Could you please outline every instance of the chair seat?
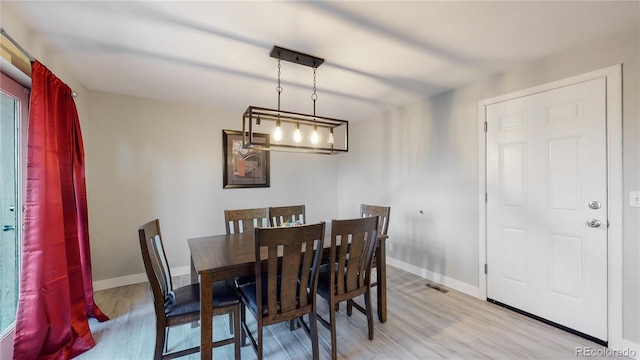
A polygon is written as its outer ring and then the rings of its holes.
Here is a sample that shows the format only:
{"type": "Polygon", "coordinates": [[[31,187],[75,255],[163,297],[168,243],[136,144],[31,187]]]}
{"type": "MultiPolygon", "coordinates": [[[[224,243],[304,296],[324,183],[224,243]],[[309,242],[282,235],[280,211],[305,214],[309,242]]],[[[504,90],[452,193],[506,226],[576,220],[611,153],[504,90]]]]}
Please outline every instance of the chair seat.
{"type": "Polygon", "coordinates": [[[256,281],[256,277],[253,275],[244,275],[246,276],[236,277],[234,280],[237,288],[238,287],[239,287],[246,284],[251,283],[256,281]]]}
{"type": "MultiPolygon", "coordinates": [[[[330,276],[331,267],[329,263],[325,264],[322,264],[319,268],[318,280],[318,284],[317,291],[319,295],[326,298],[329,296],[330,276]]],[[[337,272],[339,265],[335,262],[333,271],[337,272]]],[[[346,269],[344,274],[346,277],[346,269]]]]}
{"type": "MultiPolygon", "coordinates": [[[[250,309],[253,313],[257,314],[257,296],[256,281],[243,284],[238,287],[240,294],[245,301],[245,303],[250,309]]],[[[268,303],[267,298],[267,280],[263,276],[262,285],[262,298],[263,308],[261,313],[265,316],[268,312],[266,304],[268,303]]],[[[282,277],[278,276],[277,281],[277,292],[280,293],[281,291],[281,278],[282,277]]]]}
{"type": "MultiPolygon", "coordinates": [[[[325,263],[327,264],[323,264],[319,267],[318,280],[317,291],[319,295],[325,297],[324,294],[329,295],[330,277],[331,267],[329,263],[325,263]]],[[[338,270],[337,269],[337,264],[333,264],[334,271],[338,270]]]]}
{"type": "MultiPolygon", "coordinates": [[[[199,283],[195,283],[178,288],[170,292],[170,296],[165,301],[165,313],[168,318],[193,313],[198,313],[200,310],[200,288],[199,283]]],[[[213,308],[219,308],[229,306],[240,303],[234,287],[230,285],[225,281],[220,281],[213,284],[213,308]]]]}

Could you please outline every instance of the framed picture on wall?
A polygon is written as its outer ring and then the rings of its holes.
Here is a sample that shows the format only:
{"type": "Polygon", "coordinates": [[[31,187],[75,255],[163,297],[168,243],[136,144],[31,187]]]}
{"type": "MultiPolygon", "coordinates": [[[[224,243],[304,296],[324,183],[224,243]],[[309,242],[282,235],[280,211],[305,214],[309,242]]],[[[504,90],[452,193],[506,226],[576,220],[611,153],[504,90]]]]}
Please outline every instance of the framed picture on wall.
{"type": "MultiPolygon", "coordinates": [[[[243,148],[242,131],[223,130],[223,188],[245,188],[266,187],[270,187],[270,170],[269,151],[252,149],[247,149],[243,148]]],[[[263,141],[266,147],[269,145],[269,134],[254,134],[254,141],[259,142],[263,141]]]]}

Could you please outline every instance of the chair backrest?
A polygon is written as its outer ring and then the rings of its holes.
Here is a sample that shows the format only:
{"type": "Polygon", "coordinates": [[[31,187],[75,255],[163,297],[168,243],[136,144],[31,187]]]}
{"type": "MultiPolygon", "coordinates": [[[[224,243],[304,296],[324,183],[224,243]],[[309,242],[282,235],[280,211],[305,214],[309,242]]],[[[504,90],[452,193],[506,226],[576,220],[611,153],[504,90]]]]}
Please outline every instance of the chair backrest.
{"type": "Polygon", "coordinates": [[[272,226],[280,226],[288,222],[294,223],[305,224],[306,222],[305,205],[296,205],[294,206],[270,207],[269,210],[269,219],[272,226]]]}
{"type": "Polygon", "coordinates": [[[254,231],[255,227],[269,226],[269,217],[268,208],[255,208],[252,209],[225,210],[225,226],[227,234],[241,233],[249,231],[254,231]]]}
{"type": "Polygon", "coordinates": [[[337,296],[359,293],[364,293],[370,282],[370,275],[373,257],[377,240],[378,217],[367,217],[347,220],[333,220],[331,227],[331,247],[330,264],[336,264],[337,271],[330,271],[330,289],[334,290],[337,296]]]}
{"type": "Polygon", "coordinates": [[[164,304],[173,289],[171,274],[164,249],[160,228],[159,220],[155,219],[139,227],[138,231],[141,251],[146,273],[150,283],[153,293],[156,312],[161,311],[164,315],[164,304]]]}
{"type": "Polygon", "coordinates": [[[378,225],[378,235],[387,235],[388,227],[389,225],[390,207],[371,205],[361,204],[360,209],[360,217],[372,217],[379,216],[380,218],[378,225]]]}
{"type": "Polygon", "coordinates": [[[263,321],[274,323],[292,319],[315,310],[315,295],[317,290],[318,272],[323,246],[325,222],[315,224],[290,227],[256,228],[255,233],[255,249],[256,259],[262,259],[262,263],[256,260],[256,284],[267,284],[256,287],[257,309],[268,309],[262,312],[263,321]],[[267,301],[263,305],[263,296],[267,301]],[[266,296],[261,293],[267,291],[266,296]]]}

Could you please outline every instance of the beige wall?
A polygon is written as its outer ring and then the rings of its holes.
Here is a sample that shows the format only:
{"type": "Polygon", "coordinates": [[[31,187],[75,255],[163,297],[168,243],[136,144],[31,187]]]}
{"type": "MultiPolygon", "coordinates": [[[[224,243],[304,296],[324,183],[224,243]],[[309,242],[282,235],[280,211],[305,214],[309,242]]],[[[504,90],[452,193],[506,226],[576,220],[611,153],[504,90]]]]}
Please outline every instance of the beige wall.
{"type": "Polygon", "coordinates": [[[637,27],[626,32],[569,50],[520,68],[383,115],[379,119],[353,124],[351,150],[341,161],[339,199],[342,208],[362,200],[392,205],[389,253],[391,258],[419,269],[433,272],[436,280],[477,287],[479,279],[478,268],[478,173],[480,165],[478,159],[478,101],[623,63],[623,143],[624,171],[623,243],[624,251],[623,276],[623,294],[624,338],[635,343],[640,342],[640,288],[638,259],[640,255],[640,209],[629,206],[629,191],[640,190],[640,96],[639,87],[640,71],[640,31],[637,27]],[[364,178],[371,172],[379,174],[374,180],[364,178]],[[351,171],[356,166],[360,172],[351,171]]]}
{"type": "Polygon", "coordinates": [[[190,264],[187,238],[225,233],[223,209],[305,204],[309,222],[329,220],[337,214],[337,187],[336,170],[338,157],[271,152],[271,188],[222,189],[222,129],[240,129],[242,114],[223,110],[190,106],[93,91],[90,94],[90,112],[91,126],[84,133],[87,163],[87,179],[94,281],[144,273],[137,237],[137,228],[145,222],[156,218],[160,219],[169,263],[172,268],[186,267],[190,264]]]}

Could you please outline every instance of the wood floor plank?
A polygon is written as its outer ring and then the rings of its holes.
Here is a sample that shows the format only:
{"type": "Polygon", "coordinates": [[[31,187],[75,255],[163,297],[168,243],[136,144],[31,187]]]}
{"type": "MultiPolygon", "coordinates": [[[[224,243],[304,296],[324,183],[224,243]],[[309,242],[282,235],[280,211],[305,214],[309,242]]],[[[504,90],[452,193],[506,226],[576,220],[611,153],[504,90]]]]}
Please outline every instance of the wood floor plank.
{"type": "MultiPolygon", "coordinates": [[[[382,325],[376,318],[374,341],[368,341],[366,317],[355,310],[350,318],[346,314],[346,306],[342,306],[336,316],[338,336],[338,358],[354,360],[417,359],[560,359],[575,358],[577,347],[603,348],[599,345],[574,335],[488,302],[482,301],[459,292],[451,290],[445,293],[426,286],[426,280],[388,265],[387,283],[388,305],[388,321],[382,325]]],[[[96,347],[76,358],[83,360],[113,360],[152,359],[155,340],[155,317],[148,283],[122,287],[95,292],[96,302],[112,319],[101,324],[91,318],[90,324],[96,343],[96,347]]],[[[290,333],[287,324],[276,324],[265,329],[265,360],[299,360],[311,358],[310,340],[301,328],[290,333]]],[[[170,348],[198,345],[200,328],[185,325],[170,330],[170,348]]],[[[330,359],[330,332],[319,324],[320,359],[330,359]]],[[[228,316],[214,317],[214,339],[229,337],[228,316]]],[[[214,359],[233,359],[233,346],[214,348],[214,359]]],[[[255,353],[250,345],[242,348],[242,359],[256,359],[255,353]]],[[[318,298],[318,312],[327,319],[328,307],[323,299],[318,298]]],[[[175,286],[186,285],[190,279],[186,276],[175,279],[175,286]]],[[[251,329],[255,330],[255,320],[247,312],[251,329]]],[[[199,359],[199,354],[193,354],[182,359],[199,359]]],[[[372,299],[377,295],[374,287],[372,299]]]]}

